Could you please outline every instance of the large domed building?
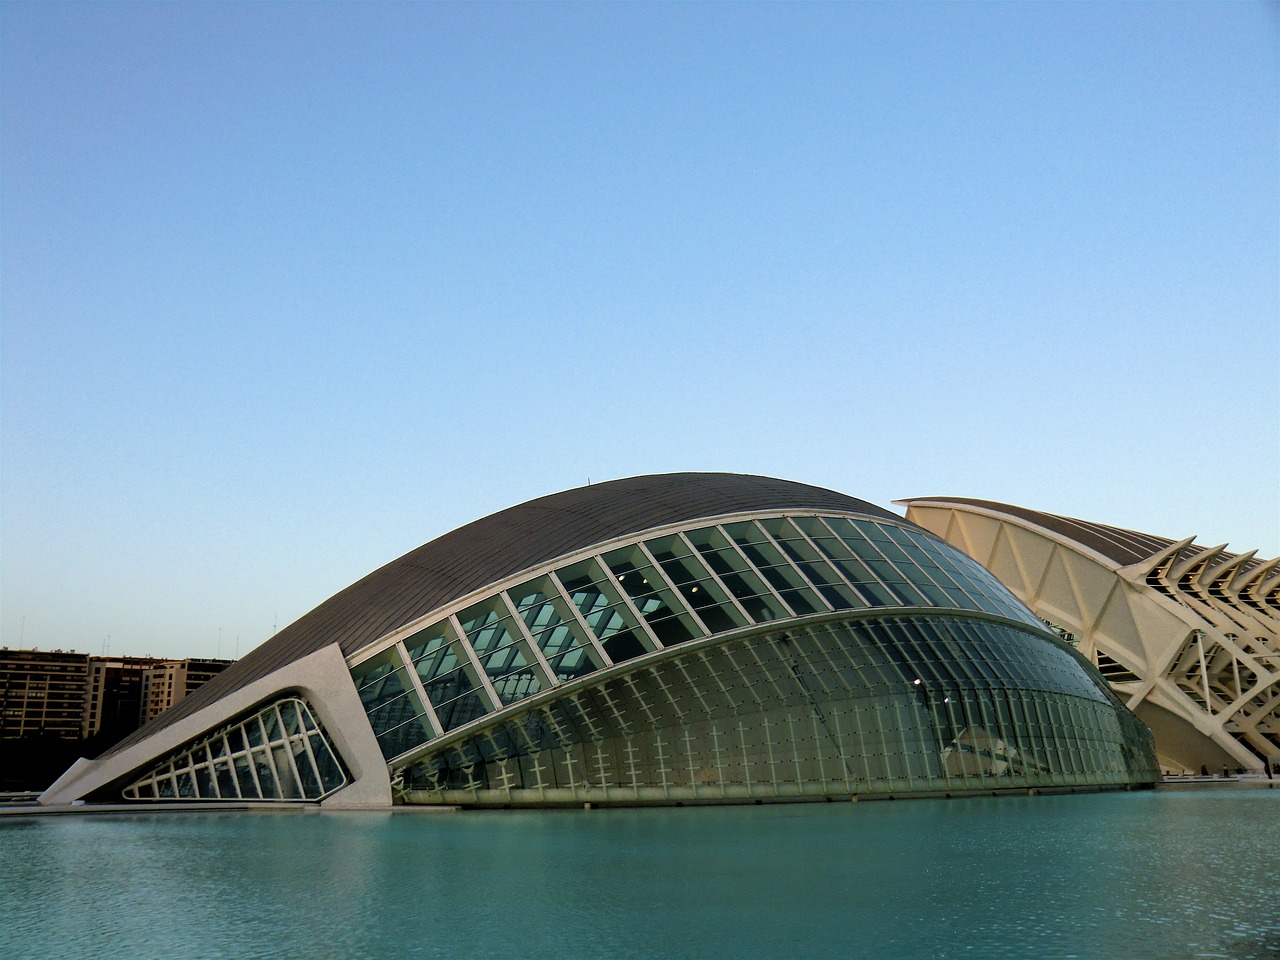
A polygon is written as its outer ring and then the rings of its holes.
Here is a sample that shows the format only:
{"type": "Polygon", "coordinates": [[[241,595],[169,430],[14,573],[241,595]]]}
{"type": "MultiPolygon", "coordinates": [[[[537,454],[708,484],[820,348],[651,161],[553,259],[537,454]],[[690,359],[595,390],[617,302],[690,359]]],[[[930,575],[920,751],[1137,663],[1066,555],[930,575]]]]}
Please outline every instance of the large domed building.
{"type": "Polygon", "coordinates": [[[778,479],[728,474],[668,474],[601,483],[533,500],[457,529],[386,565],[329,599],[96,761],[81,760],[42,796],[41,803],[311,801],[334,807],[390,806],[394,803],[496,806],[715,803],[1144,786],[1159,779],[1149,730],[1124,707],[1092,664],[1054,634],[983,567],[931,533],[880,507],[834,491],[778,479]]]}

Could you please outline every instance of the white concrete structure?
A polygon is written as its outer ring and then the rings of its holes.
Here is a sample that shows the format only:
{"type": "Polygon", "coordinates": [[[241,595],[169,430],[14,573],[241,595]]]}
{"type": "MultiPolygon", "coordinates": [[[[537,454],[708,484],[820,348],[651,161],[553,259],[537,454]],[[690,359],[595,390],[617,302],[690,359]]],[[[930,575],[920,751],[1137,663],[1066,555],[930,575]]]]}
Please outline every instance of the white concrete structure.
{"type": "Polygon", "coordinates": [[[1097,665],[1126,703],[1154,731],[1158,756],[1166,772],[1236,769],[1263,770],[1266,758],[1280,759],[1280,558],[1262,561],[1252,553],[1230,554],[1223,545],[1204,548],[1188,538],[1179,541],[987,501],[945,497],[904,499],[908,518],[978,560],[1018,597],[1097,665]]]}

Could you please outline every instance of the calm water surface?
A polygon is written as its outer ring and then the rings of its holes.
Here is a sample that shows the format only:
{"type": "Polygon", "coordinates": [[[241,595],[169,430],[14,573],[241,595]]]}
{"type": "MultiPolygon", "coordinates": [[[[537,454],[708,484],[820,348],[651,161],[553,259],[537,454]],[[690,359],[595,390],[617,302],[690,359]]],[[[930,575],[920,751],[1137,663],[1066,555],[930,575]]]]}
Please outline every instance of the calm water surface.
{"type": "Polygon", "coordinates": [[[264,958],[663,957],[1280,958],[1280,790],[1220,790],[1182,792],[716,808],[431,814],[332,813],[196,814],[0,818],[0,958],[264,958]]]}

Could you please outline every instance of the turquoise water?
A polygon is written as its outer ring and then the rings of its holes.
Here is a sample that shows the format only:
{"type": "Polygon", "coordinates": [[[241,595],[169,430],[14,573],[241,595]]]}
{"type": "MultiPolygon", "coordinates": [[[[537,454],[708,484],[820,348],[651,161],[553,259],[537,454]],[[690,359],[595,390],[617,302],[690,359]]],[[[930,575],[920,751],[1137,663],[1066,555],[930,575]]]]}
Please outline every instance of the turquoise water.
{"type": "Polygon", "coordinates": [[[176,814],[0,818],[0,956],[7,958],[251,958],[674,957],[1271,958],[1280,957],[1280,790],[1224,790],[718,808],[520,812],[176,814]]]}

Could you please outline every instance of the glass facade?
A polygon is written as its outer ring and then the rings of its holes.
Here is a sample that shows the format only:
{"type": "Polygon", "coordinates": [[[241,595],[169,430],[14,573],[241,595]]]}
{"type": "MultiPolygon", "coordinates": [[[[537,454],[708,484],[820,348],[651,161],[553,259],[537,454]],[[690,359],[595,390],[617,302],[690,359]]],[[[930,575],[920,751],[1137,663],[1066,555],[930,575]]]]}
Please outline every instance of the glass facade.
{"type": "Polygon", "coordinates": [[[1149,733],[1068,650],[1009,625],[957,616],[888,616],[799,626],[681,653],[509,717],[414,763],[404,775],[403,789],[409,802],[488,805],[600,802],[719,802],[850,795],[967,792],[1017,788],[1116,786],[1157,779],[1149,733]]]}
{"type": "Polygon", "coordinates": [[[664,530],[578,556],[523,582],[496,585],[492,594],[350,664],[353,678],[402,796],[411,802],[493,804],[600,800],[654,802],[1028,786],[1136,783],[1153,765],[1145,729],[1116,702],[1096,672],[1069,649],[1043,636],[1043,625],[980,565],[916,528],[857,516],[763,515],[664,530]],[[629,672],[610,668],[647,656],[629,672]],[[521,711],[520,702],[540,694],[535,706],[521,711]]]}
{"type": "Polygon", "coordinates": [[[183,751],[166,759],[122,792],[128,801],[226,800],[255,801],[319,801],[349,782],[336,754],[307,702],[290,696],[240,718],[187,746],[183,751]]]}

